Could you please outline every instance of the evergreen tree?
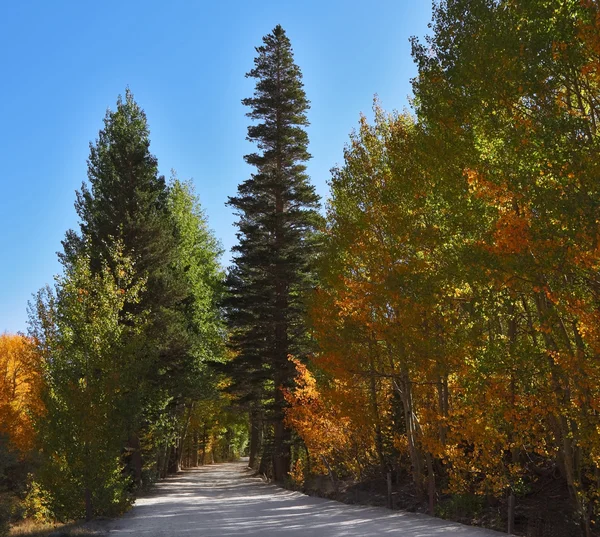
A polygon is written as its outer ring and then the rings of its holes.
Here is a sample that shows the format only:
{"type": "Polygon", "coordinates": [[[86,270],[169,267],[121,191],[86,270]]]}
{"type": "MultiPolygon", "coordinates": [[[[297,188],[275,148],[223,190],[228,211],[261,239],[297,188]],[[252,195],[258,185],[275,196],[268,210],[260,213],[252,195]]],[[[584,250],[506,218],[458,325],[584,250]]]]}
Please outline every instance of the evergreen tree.
{"type": "Polygon", "coordinates": [[[148,285],[138,310],[143,311],[150,305],[156,316],[160,307],[171,307],[180,300],[182,291],[174,284],[170,268],[176,254],[176,240],[175,227],[170,217],[167,200],[168,194],[165,178],[158,173],[158,163],[156,157],[150,153],[149,129],[145,113],[135,101],[131,91],[127,88],[124,101],[119,95],[116,111],[108,110],[104,120],[104,127],[95,143],[90,143],[90,155],[88,161],[88,185],[83,183],[75,204],[80,221],[80,233],[69,230],[63,243],[64,253],[58,255],[66,265],[81,253],[83,242],[88,241],[92,257],[91,262],[94,269],[99,270],[103,260],[108,260],[107,251],[117,239],[122,241],[126,253],[135,263],[136,271],[140,277],[148,276],[148,285]]]}
{"type": "Polygon", "coordinates": [[[80,232],[69,231],[63,243],[64,251],[60,256],[67,271],[87,249],[90,256],[90,264],[92,272],[99,272],[105,262],[113,270],[110,251],[116,240],[122,244],[124,255],[133,262],[133,285],[145,280],[145,287],[138,300],[127,302],[124,307],[123,323],[143,312],[149,316],[141,346],[136,350],[140,376],[134,389],[139,395],[139,404],[130,409],[130,432],[129,447],[132,452],[137,484],[141,483],[142,473],[141,448],[152,451],[165,444],[165,439],[146,434],[155,446],[139,446],[140,428],[148,429],[155,420],[172,424],[162,432],[173,437],[176,421],[172,415],[182,396],[179,380],[190,359],[184,303],[188,295],[186,283],[177,269],[177,227],[169,209],[168,190],[164,177],[159,175],[157,159],[150,151],[149,130],[145,113],[135,101],[131,92],[127,90],[124,99],[118,98],[116,110],[107,112],[97,141],[91,144],[88,162],[88,185],[84,183],[77,194],[76,209],[80,219],[80,232]]]}
{"type": "MultiPolygon", "coordinates": [[[[309,160],[306,111],[310,108],[303,87],[301,71],[294,61],[290,42],[280,25],[263,38],[263,45],[257,48],[254,68],[245,76],[256,79],[254,96],[241,101],[251,109],[246,115],[256,122],[248,127],[248,140],[256,144],[258,151],[245,156],[246,162],[256,168],[256,172],[238,187],[238,195],[229,199],[229,205],[237,210],[239,244],[234,247],[234,263],[229,279],[228,317],[233,331],[231,343],[238,356],[231,364],[231,374],[234,380],[234,390],[251,402],[253,433],[257,431],[257,421],[262,414],[267,417],[261,465],[264,471],[271,465],[275,479],[282,480],[288,472],[290,464],[290,431],[283,426],[283,412],[285,403],[281,389],[293,384],[294,369],[288,358],[289,354],[301,357],[306,353],[307,333],[304,321],[305,308],[303,298],[311,283],[312,264],[316,247],[315,231],[320,221],[318,196],[309,181],[304,163],[309,160]]],[[[252,434],[251,458],[257,453],[257,434],[252,434]]]]}

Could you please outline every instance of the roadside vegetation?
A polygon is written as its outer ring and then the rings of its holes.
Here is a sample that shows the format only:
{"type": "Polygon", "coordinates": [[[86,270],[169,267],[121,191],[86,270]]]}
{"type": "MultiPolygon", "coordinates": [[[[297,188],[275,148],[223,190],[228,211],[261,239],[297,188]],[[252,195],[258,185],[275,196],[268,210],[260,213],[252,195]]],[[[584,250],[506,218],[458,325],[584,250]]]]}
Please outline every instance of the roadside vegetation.
{"type": "Polygon", "coordinates": [[[264,38],[248,76],[255,84],[253,95],[243,100],[250,119],[247,138],[256,148],[244,157],[253,170],[227,203],[235,210],[238,241],[228,270],[221,266],[221,247],[209,226],[191,182],[161,176],[151,148],[148,121],[129,88],[106,115],[97,139],[89,145],[88,177],[75,197],[79,228],[67,231],[59,256],[64,270],[32,299],[28,335],[0,335],[0,536],[25,530],[29,520],[66,522],[118,515],[129,509],[139,491],[183,468],[249,456],[250,467],[278,483],[349,502],[387,505],[524,535],[597,536],[600,519],[600,135],[600,5],[592,0],[444,0],[435,2],[430,36],[411,42],[416,67],[411,110],[388,113],[375,100],[372,119],[362,116],[331,176],[325,215],[307,173],[309,101],[288,35],[280,25],[264,38]]]}

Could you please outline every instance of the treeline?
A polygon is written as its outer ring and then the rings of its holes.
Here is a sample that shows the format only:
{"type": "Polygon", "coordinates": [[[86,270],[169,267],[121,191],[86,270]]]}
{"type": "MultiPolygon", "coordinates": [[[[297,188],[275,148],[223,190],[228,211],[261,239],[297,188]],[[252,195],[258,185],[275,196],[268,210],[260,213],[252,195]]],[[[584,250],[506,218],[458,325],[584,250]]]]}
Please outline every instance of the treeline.
{"type": "Polygon", "coordinates": [[[149,131],[145,114],[128,90],[114,111],[108,111],[97,140],[89,146],[88,180],[77,194],[76,208],[80,219],[79,231],[68,230],[59,256],[64,270],[52,286],[40,290],[30,304],[29,336],[0,336],[0,391],[2,398],[0,469],[4,518],[27,515],[62,520],[118,515],[129,506],[138,490],[186,465],[238,456],[246,441],[246,424],[229,410],[230,400],[219,391],[223,378],[207,364],[226,360],[226,330],[219,306],[222,297],[224,274],[219,264],[220,246],[210,230],[191,183],[172,178],[168,183],[158,172],[157,160],[149,150],[149,131]]]}
{"type": "Polygon", "coordinates": [[[544,476],[566,484],[574,518],[589,536],[600,515],[600,227],[600,140],[597,130],[600,113],[600,5],[591,1],[527,1],[445,0],[436,5],[430,38],[412,41],[412,51],[419,73],[413,81],[415,113],[385,114],[376,103],[373,123],[363,117],[345,150],[343,164],[333,171],[322,257],[309,319],[318,348],[307,367],[297,362],[297,388],[287,391],[287,422],[301,437],[307,451],[301,451],[293,474],[301,480],[310,471],[360,477],[378,467],[383,474],[408,470],[417,493],[428,498],[432,514],[442,493],[468,494],[507,500],[509,529],[514,521],[514,505],[544,476]]]}
{"type": "Polygon", "coordinates": [[[25,504],[63,519],[123,512],[137,489],[178,467],[239,454],[249,433],[250,466],[280,482],[302,483],[315,474],[359,480],[374,476],[407,476],[418,499],[426,500],[430,513],[443,514],[440,501],[451,495],[504,505],[501,524],[514,530],[515,507],[542,479],[564,484],[572,518],[587,537],[600,517],[600,227],[600,145],[597,129],[600,113],[600,5],[586,0],[447,0],[435,4],[430,37],[411,43],[417,68],[411,112],[386,114],[376,102],[373,122],[363,117],[344,152],[344,162],[333,170],[325,220],[319,213],[319,199],[307,176],[309,104],[287,35],[279,25],[263,39],[249,77],[256,81],[254,96],[244,100],[251,123],[247,137],[258,149],[244,158],[254,171],[228,203],[237,212],[238,242],[226,276],[218,264],[219,249],[189,184],[159,176],[144,114],[128,91],[90,148],[88,180],[76,197],[81,229],[67,233],[60,256],[64,270],[53,288],[41,289],[31,307],[30,338],[4,337],[2,343],[19,349],[18,360],[0,362],[1,395],[8,392],[22,360],[28,372],[1,411],[5,451],[29,456],[0,457],[4,488],[26,461],[34,470],[25,504]]]}

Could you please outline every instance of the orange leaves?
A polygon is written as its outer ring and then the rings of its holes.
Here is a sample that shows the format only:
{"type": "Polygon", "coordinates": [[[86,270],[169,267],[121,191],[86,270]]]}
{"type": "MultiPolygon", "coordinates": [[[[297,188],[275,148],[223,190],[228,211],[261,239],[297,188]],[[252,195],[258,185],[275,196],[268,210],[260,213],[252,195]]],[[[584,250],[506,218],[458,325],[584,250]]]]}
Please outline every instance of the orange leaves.
{"type": "Polygon", "coordinates": [[[483,174],[472,169],[467,169],[464,173],[472,195],[497,211],[497,216],[492,233],[493,242],[486,247],[489,251],[496,254],[520,254],[526,251],[529,247],[532,239],[530,226],[531,212],[524,204],[522,200],[523,196],[513,193],[506,184],[499,185],[485,178],[483,174]]]}
{"type": "MultiPolygon", "coordinates": [[[[356,390],[356,386],[334,380],[331,386],[318,389],[315,378],[305,366],[292,358],[297,372],[295,390],[284,390],[284,396],[289,406],[286,410],[285,422],[301,436],[311,458],[311,467],[315,473],[328,473],[323,460],[344,464],[346,468],[358,474],[367,454],[372,448],[373,443],[370,416],[367,402],[360,390],[356,390]]],[[[301,475],[301,469],[297,468],[296,473],[301,475]]]]}
{"type": "Polygon", "coordinates": [[[41,367],[40,358],[36,353],[32,344],[27,338],[18,335],[2,334],[0,338],[0,432],[7,435],[11,444],[24,454],[33,447],[34,434],[30,415],[42,412],[42,405],[40,399],[41,375],[41,367]]]}
{"type": "Polygon", "coordinates": [[[519,254],[527,250],[531,237],[528,219],[522,215],[519,215],[513,212],[506,212],[499,217],[496,223],[494,235],[494,243],[491,249],[497,253],[519,254]]]}

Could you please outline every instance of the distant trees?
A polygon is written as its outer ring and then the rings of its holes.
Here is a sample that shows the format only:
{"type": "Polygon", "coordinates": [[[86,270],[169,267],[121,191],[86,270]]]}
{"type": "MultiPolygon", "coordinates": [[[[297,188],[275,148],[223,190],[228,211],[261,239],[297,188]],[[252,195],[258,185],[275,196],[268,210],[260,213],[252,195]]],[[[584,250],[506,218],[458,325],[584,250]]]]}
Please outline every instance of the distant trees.
{"type": "Polygon", "coordinates": [[[176,352],[182,353],[181,366],[172,379],[172,408],[177,418],[176,443],[171,470],[180,468],[184,454],[184,444],[187,438],[199,438],[207,421],[193,419],[200,412],[209,422],[214,416],[197,407],[212,408],[211,403],[216,401],[218,409],[214,414],[223,413],[221,406],[226,405],[219,388],[220,376],[208,363],[223,362],[226,358],[226,330],[220,307],[224,290],[224,274],[219,261],[221,247],[210,229],[191,182],[182,182],[174,178],[170,183],[167,205],[175,226],[177,237],[174,270],[185,291],[185,298],[178,306],[181,322],[175,325],[174,339],[176,352]]]}
{"type": "Polygon", "coordinates": [[[250,454],[252,462],[258,454],[260,437],[263,433],[261,470],[272,472],[276,480],[281,481],[289,471],[291,431],[283,425],[284,400],[282,389],[293,385],[294,371],[288,355],[304,356],[307,339],[304,298],[312,277],[311,267],[315,256],[315,230],[319,222],[319,199],[305,172],[305,163],[309,158],[306,114],[309,104],[303,88],[301,71],[294,61],[290,42],[281,26],[276,26],[272,32],[263,38],[263,45],[258,48],[254,68],[246,75],[256,80],[255,95],[242,101],[249,108],[248,117],[257,122],[248,127],[248,140],[257,143],[258,151],[245,156],[246,162],[256,168],[256,172],[238,187],[238,195],[229,199],[229,205],[236,209],[239,244],[234,247],[234,260],[228,282],[228,317],[231,329],[231,347],[237,353],[229,368],[235,384],[232,389],[250,402],[252,432],[250,454]]]}

